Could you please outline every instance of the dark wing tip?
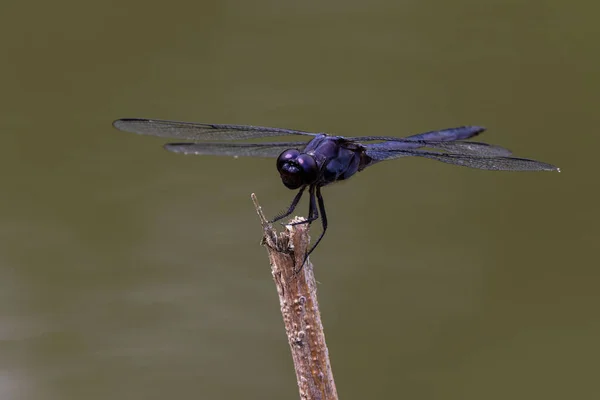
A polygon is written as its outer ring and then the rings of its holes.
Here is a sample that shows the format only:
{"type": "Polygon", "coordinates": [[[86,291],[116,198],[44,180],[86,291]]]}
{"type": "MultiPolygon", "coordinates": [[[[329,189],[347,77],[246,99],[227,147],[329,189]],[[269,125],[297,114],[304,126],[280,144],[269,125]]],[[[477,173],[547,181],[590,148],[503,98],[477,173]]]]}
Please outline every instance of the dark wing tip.
{"type": "Polygon", "coordinates": [[[469,129],[472,133],[473,137],[474,136],[478,135],[486,131],[486,127],[480,126],[466,126],[465,128],[469,129]]]}
{"type": "Polygon", "coordinates": [[[551,164],[549,164],[543,163],[546,165],[545,168],[541,169],[545,171],[556,172],[560,173],[561,171],[561,169],[560,168],[555,166],[551,164]]]}
{"type": "Polygon", "coordinates": [[[147,119],[137,118],[121,118],[123,119],[118,119],[112,122],[113,127],[119,130],[126,130],[131,127],[131,125],[136,123],[148,121],[147,119]]]}
{"type": "Polygon", "coordinates": [[[163,150],[164,149],[171,152],[181,153],[185,153],[186,147],[196,144],[194,143],[186,142],[183,142],[179,143],[168,143],[164,145],[163,146],[163,150]]]}
{"type": "Polygon", "coordinates": [[[125,121],[125,119],[117,119],[112,122],[112,126],[117,129],[120,129],[120,126],[123,121],[125,121]]]}

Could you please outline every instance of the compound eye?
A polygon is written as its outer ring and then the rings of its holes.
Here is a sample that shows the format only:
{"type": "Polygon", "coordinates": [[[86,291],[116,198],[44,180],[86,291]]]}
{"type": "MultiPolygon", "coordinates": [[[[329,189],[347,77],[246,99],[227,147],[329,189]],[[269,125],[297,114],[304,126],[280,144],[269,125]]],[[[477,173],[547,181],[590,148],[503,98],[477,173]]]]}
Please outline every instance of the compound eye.
{"type": "Polygon", "coordinates": [[[318,174],[318,169],[317,164],[314,158],[307,154],[301,154],[297,149],[289,149],[281,153],[277,160],[277,167],[284,185],[290,189],[296,189],[304,185],[312,184],[316,181],[318,174]]]}
{"type": "Polygon", "coordinates": [[[301,169],[303,174],[303,179],[306,184],[310,184],[314,182],[317,178],[318,174],[318,169],[317,164],[314,158],[307,154],[303,154],[297,157],[297,162],[301,169]]]}
{"type": "Polygon", "coordinates": [[[300,152],[296,149],[290,149],[286,150],[280,154],[277,160],[277,168],[280,173],[282,169],[286,163],[292,162],[296,160],[300,154],[300,152]]]}

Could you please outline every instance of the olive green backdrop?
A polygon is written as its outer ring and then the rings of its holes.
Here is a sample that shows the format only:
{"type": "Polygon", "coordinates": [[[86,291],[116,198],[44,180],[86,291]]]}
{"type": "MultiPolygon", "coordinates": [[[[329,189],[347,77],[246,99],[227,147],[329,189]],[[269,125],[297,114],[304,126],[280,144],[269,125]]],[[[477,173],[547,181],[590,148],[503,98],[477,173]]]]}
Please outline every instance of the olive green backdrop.
{"type": "MultiPolygon", "coordinates": [[[[378,164],[346,182],[324,189],[331,229],[314,255],[325,327],[339,394],[343,399],[590,399],[600,397],[597,381],[600,352],[598,229],[599,61],[598,3],[579,1],[280,1],[41,1],[5,3],[0,18],[0,119],[2,184],[0,198],[0,391],[1,399],[298,399],[291,361],[265,251],[259,245],[261,230],[249,196],[254,191],[270,216],[287,206],[294,194],[282,185],[272,160],[181,156],[162,151],[164,140],[119,132],[110,127],[116,117],[147,117],[205,122],[267,125],[351,135],[403,135],[466,124],[487,125],[483,140],[513,149],[517,155],[557,164],[563,173],[507,173],[471,170],[422,159],[404,159],[378,164]]],[[[307,214],[305,201],[297,213],[307,214]]]]}

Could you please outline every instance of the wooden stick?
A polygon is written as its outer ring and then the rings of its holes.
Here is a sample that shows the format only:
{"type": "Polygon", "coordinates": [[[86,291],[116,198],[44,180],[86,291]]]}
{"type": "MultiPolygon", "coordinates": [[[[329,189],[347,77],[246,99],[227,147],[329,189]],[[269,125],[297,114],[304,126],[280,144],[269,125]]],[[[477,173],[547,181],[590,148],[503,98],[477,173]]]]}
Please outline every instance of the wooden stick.
{"type": "MultiPolygon", "coordinates": [[[[272,274],[279,295],[280,307],[293,360],[301,399],[312,400],[338,400],[337,393],[331,369],[316,293],[316,283],[310,258],[301,269],[300,267],[310,242],[307,223],[293,226],[287,225],[285,231],[278,234],[268,222],[254,194],[251,196],[260,219],[264,232],[262,243],[268,250],[272,274]]],[[[305,219],[296,217],[291,222],[301,221],[305,219]]]]}

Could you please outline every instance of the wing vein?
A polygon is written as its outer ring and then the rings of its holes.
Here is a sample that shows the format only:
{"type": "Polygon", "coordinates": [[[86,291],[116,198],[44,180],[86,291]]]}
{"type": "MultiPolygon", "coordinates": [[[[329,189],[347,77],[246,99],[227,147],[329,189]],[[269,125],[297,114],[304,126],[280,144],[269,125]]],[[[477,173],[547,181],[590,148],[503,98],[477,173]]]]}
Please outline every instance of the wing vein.
{"type": "Polygon", "coordinates": [[[144,119],[137,119],[120,119],[113,122],[113,126],[117,129],[138,134],[155,136],[169,138],[187,139],[195,141],[214,140],[236,140],[278,136],[293,135],[314,136],[317,134],[296,130],[246,125],[214,124],[194,123],[162,120],[144,119]]]}

